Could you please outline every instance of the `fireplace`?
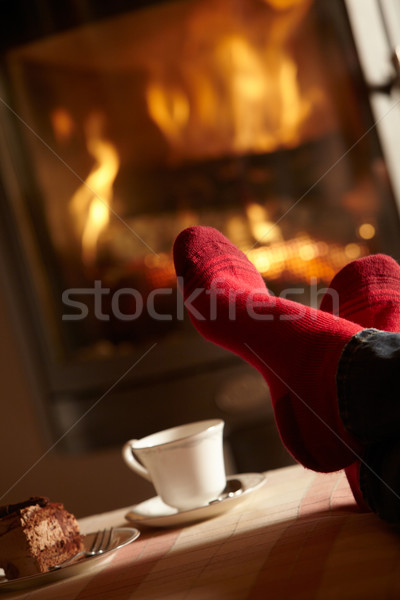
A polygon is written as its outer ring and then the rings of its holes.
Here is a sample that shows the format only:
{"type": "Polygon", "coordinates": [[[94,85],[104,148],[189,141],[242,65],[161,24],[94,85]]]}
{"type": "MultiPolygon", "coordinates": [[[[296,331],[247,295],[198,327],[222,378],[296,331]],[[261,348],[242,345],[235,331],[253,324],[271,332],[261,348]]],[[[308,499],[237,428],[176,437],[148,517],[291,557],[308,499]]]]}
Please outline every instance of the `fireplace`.
{"type": "Polygon", "coordinates": [[[276,436],[266,384],[246,363],[201,339],[189,324],[176,283],[171,253],[174,238],[186,225],[203,224],[217,227],[245,252],[265,278],[271,291],[315,306],[335,272],[352,259],[379,251],[400,258],[399,217],[389,152],[375,123],[373,94],[386,99],[396,92],[396,81],[390,68],[379,81],[368,82],[351,25],[357,21],[357,2],[318,0],[185,0],[169,2],[84,3],[78,12],[77,3],[46,4],[39,21],[7,31],[2,48],[1,158],[3,253],[17,330],[25,343],[42,413],[59,451],[83,452],[112,445],[179,423],[217,416],[225,418],[227,439],[237,470],[261,470],[290,461],[276,436]]]}

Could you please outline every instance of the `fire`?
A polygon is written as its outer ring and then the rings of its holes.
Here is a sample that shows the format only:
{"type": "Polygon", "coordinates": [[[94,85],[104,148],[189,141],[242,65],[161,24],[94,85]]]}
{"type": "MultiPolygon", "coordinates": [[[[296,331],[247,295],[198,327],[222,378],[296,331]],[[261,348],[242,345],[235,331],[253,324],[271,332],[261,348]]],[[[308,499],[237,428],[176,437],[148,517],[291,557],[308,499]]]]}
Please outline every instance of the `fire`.
{"type": "Polygon", "coordinates": [[[148,106],[153,119],[163,132],[172,145],[178,143],[183,131],[187,124],[190,112],[188,101],[184,94],[179,90],[172,87],[164,87],[156,82],[152,82],[148,87],[146,91],[148,106]]]}
{"type": "Polygon", "coordinates": [[[252,17],[244,10],[233,10],[228,0],[216,0],[214,12],[202,10],[200,5],[191,17],[186,44],[182,45],[180,57],[173,64],[166,60],[165,66],[148,63],[148,83],[146,91],[146,102],[149,115],[169,143],[171,161],[179,161],[235,154],[272,152],[279,148],[292,148],[304,141],[333,128],[329,94],[320,84],[320,80],[303,65],[301,73],[292,43],[294,32],[306,16],[311,4],[310,0],[263,0],[270,7],[252,17]]]}
{"type": "Polygon", "coordinates": [[[86,142],[88,153],[97,161],[86,179],[73,195],[70,202],[70,210],[74,220],[74,225],[81,240],[82,246],[82,261],[89,266],[94,264],[97,252],[97,245],[99,237],[110,221],[110,208],[113,196],[113,183],[118,172],[120,163],[118,153],[113,145],[102,136],[103,120],[100,114],[90,116],[86,124],[86,142]]]}
{"type": "Polygon", "coordinates": [[[246,207],[246,213],[250,230],[253,237],[257,242],[263,244],[263,245],[273,243],[278,241],[282,241],[283,237],[280,228],[274,221],[269,218],[268,212],[265,206],[262,206],[256,203],[249,203],[246,207]]]}
{"type": "Polygon", "coordinates": [[[273,244],[269,246],[253,247],[246,252],[249,259],[261,274],[269,281],[275,281],[283,278],[288,281],[309,282],[312,277],[328,283],[338,271],[351,260],[368,254],[368,248],[364,243],[343,245],[339,243],[330,243],[319,241],[306,234],[300,234],[292,239],[273,244]]]}

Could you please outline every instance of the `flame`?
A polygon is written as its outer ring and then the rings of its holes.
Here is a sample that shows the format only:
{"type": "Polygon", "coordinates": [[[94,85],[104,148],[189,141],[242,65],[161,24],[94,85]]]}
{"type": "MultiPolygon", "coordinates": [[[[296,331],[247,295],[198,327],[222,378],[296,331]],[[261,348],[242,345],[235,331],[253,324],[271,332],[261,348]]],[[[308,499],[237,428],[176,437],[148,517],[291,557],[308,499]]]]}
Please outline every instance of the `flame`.
{"type": "Polygon", "coordinates": [[[280,227],[273,221],[269,218],[267,210],[265,206],[262,206],[256,203],[249,203],[246,207],[246,213],[248,220],[250,230],[252,235],[257,242],[264,244],[274,243],[283,239],[280,227]]]}
{"type": "Polygon", "coordinates": [[[147,101],[151,117],[164,133],[171,143],[177,143],[183,130],[188,122],[190,111],[188,100],[181,90],[169,86],[164,87],[156,82],[152,82],[148,87],[146,91],[147,101]]]}
{"type": "Polygon", "coordinates": [[[328,92],[321,84],[318,67],[310,74],[307,64],[300,67],[291,41],[310,8],[311,0],[263,0],[272,6],[264,17],[257,19],[258,12],[252,18],[244,11],[232,11],[227,0],[216,0],[214,13],[199,9],[193,13],[187,32],[187,42],[182,45],[179,60],[166,59],[165,64],[148,64],[148,80],[146,98],[148,114],[169,143],[171,161],[254,152],[272,152],[279,148],[293,148],[303,141],[332,129],[334,125],[328,92]],[[225,14],[226,22],[222,22],[221,14],[225,14]]]}
{"type": "Polygon", "coordinates": [[[323,281],[329,282],[338,271],[351,260],[368,254],[368,248],[362,243],[358,244],[354,243],[344,246],[340,244],[328,243],[316,240],[305,234],[299,234],[297,237],[268,246],[254,247],[247,251],[247,256],[261,274],[269,281],[275,281],[285,276],[287,280],[307,282],[313,277],[323,281]]]}
{"type": "Polygon", "coordinates": [[[102,137],[103,121],[101,116],[97,114],[91,116],[86,123],[86,144],[88,152],[97,161],[86,179],[73,195],[70,202],[70,210],[74,220],[74,224],[82,243],[82,260],[87,265],[93,265],[96,259],[98,238],[110,221],[110,207],[113,196],[113,183],[118,172],[120,162],[118,154],[114,146],[102,137]]]}

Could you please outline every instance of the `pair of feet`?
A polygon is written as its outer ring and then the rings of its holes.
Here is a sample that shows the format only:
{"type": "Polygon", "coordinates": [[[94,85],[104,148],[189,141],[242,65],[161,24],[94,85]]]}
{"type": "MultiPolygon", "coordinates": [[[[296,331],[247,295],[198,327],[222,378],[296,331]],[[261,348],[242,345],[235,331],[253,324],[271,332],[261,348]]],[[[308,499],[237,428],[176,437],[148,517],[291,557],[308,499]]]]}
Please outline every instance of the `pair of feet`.
{"type": "Polygon", "coordinates": [[[370,328],[394,332],[400,330],[400,266],[391,258],[384,255],[375,255],[356,260],[345,267],[336,275],[324,296],[319,310],[282,298],[271,296],[260,275],[244,254],[217,231],[208,227],[192,227],[182,231],[174,243],[174,257],[176,272],[183,291],[187,310],[194,325],[205,338],[239,355],[259,370],[269,384],[277,425],[283,442],[295,459],[308,468],[319,471],[328,472],[345,468],[357,500],[362,503],[357,482],[357,470],[367,444],[376,441],[363,439],[355,431],[346,429],[341,417],[338,403],[336,378],[338,366],[343,350],[351,338],[363,329],[370,328]]]}

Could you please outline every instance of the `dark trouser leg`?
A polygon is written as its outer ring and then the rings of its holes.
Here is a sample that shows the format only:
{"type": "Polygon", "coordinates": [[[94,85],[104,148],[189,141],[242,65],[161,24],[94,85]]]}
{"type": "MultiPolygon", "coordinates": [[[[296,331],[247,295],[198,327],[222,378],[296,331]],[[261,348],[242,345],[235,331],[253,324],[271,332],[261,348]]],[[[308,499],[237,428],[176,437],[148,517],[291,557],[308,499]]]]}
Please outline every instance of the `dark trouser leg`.
{"type": "Polygon", "coordinates": [[[394,333],[370,329],[366,329],[353,336],[346,346],[340,359],[337,376],[338,397],[340,414],[346,429],[363,443],[369,444],[394,438],[400,434],[400,333],[394,333]]]}

